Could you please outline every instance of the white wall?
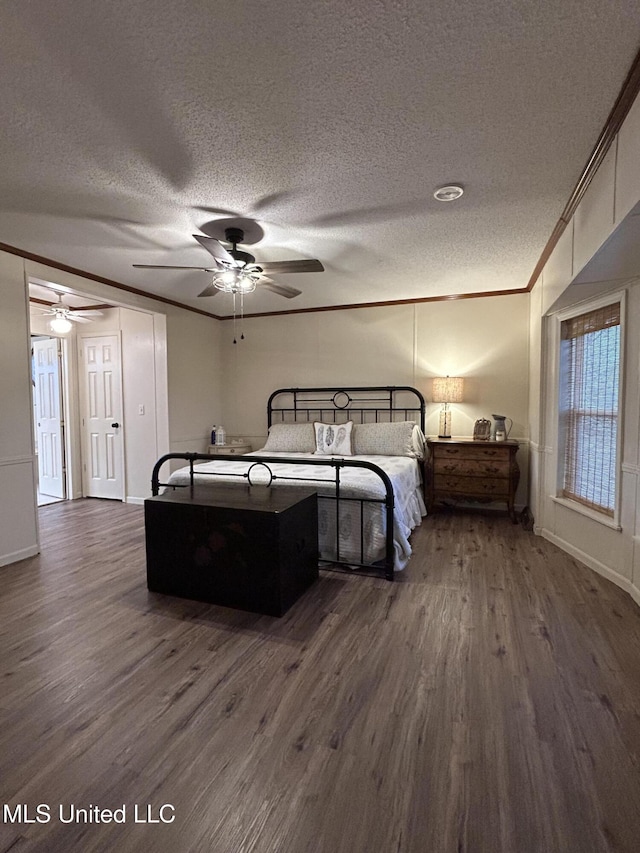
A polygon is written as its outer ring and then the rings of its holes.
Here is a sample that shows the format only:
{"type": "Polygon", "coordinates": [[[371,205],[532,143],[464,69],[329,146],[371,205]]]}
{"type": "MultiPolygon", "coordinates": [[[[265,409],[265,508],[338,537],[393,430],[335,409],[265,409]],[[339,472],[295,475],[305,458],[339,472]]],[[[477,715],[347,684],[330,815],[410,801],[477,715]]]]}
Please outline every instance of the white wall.
{"type": "Polygon", "coordinates": [[[125,430],[125,476],[127,501],[140,500],[150,494],[150,472],[160,454],[157,442],[157,393],[154,379],[155,369],[154,322],[151,314],[122,307],[120,315],[123,379],[123,410],[125,430]]]}
{"type": "Polygon", "coordinates": [[[2,306],[0,320],[0,566],[37,553],[37,523],[35,490],[36,464],[34,452],[28,312],[23,263],[20,258],[0,253],[0,299],[2,306]]]}
{"type": "Polygon", "coordinates": [[[292,315],[245,320],[245,339],[234,345],[231,323],[221,322],[222,354],[224,368],[223,403],[224,426],[229,434],[245,437],[258,449],[266,438],[266,407],[269,394],[278,387],[360,385],[413,385],[423,392],[427,401],[427,434],[437,434],[439,405],[431,403],[431,377],[438,375],[463,375],[466,381],[465,402],[452,407],[453,433],[471,436],[475,419],[503,413],[514,420],[512,436],[523,441],[517,457],[522,474],[516,502],[521,505],[527,503],[528,443],[528,381],[529,294],[292,315]]]}
{"type": "Polygon", "coordinates": [[[206,452],[209,442],[211,426],[222,421],[222,387],[225,380],[221,363],[220,344],[220,322],[203,316],[167,306],[168,383],[170,404],[169,413],[170,452],[206,452]]]}
{"type": "Polygon", "coordinates": [[[545,381],[546,349],[543,345],[543,321],[542,288],[534,288],[531,294],[530,305],[529,340],[529,399],[528,403],[529,423],[529,505],[534,518],[539,518],[542,511],[540,500],[541,490],[541,469],[543,465],[546,451],[541,421],[544,414],[541,410],[541,402],[546,396],[545,381]]]}

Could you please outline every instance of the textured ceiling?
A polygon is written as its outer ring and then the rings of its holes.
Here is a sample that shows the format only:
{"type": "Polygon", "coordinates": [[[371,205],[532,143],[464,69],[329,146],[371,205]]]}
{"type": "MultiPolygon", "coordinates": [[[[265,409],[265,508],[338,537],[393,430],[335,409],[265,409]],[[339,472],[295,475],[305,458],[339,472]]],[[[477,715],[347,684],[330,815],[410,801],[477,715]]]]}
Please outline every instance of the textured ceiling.
{"type": "Polygon", "coordinates": [[[231,312],[230,297],[196,298],[210,280],[205,272],[133,270],[132,263],[212,265],[191,234],[223,235],[220,220],[244,219],[257,260],[319,258],[325,273],[273,277],[303,291],[292,301],[270,292],[255,292],[245,302],[248,313],[524,288],[582,170],[640,46],[637,0],[383,0],[258,2],[194,0],[111,0],[101,5],[80,0],[4,0],[0,6],[0,242],[222,316],[231,312]],[[433,200],[433,189],[448,182],[464,185],[464,198],[448,205],[433,200]]]}

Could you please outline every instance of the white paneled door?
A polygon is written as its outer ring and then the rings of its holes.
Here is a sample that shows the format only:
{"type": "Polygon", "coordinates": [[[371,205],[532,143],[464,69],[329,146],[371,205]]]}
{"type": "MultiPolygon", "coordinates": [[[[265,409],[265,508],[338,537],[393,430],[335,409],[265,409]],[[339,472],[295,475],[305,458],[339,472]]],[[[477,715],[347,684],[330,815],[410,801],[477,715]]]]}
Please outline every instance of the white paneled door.
{"type": "Polygon", "coordinates": [[[82,441],[83,463],[83,489],[84,496],[124,500],[122,405],[122,382],[121,375],[120,342],[118,334],[81,338],[80,355],[82,441]]]}
{"type": "Polygon", "coordinates": [[[63,427],[60,384],[60,375],[59,338],[33,341],[33,377],[35,385],[35,405],[38,472],[38,487],[41,494],[64,499],[65,495],[64,457],[63,450],[63,427]]]}

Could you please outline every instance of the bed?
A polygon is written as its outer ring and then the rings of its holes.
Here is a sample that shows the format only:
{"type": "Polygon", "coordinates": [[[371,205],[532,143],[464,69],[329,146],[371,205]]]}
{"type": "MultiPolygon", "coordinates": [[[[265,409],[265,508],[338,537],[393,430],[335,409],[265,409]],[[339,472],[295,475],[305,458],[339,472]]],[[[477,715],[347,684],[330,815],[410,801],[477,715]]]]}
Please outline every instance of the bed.
{"type": "Polygon", "coordinates": [[[312,486],[318,493],[319,564],[325,568],[382,573],[390,580],[407,565],[412,552],[410,534],[426,513],[422,483],[422,459],[424,451],[424,399],[418,390],[407,386],[377,386],[369,387],[279,389],[270,396],[267,407],[268,437],[263,449],[244,455],[168,454],[157,461],[152,478],[153,495],[168,489],[200,490],[233,482],[246,489],[312,486]],[[188,462],[162,482],[159,473],[165,462],[178,459],[188,462]]]}

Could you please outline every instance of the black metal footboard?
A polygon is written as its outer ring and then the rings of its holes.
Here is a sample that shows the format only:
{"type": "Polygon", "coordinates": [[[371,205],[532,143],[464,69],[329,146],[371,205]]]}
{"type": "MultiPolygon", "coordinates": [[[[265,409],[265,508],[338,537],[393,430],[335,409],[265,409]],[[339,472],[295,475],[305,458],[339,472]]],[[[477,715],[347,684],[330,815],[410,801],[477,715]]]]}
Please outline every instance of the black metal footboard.
{"type": "Polygon", "coordinates": [[[158,495],[161,488],[189,488],[193,497],[195,477],[223,477],[226,482],[236,479],[249,487],[255,485],[259,470],[268,479],[263,485],[277,484],[280,479],[282,488],[292,480],[312,487],[316,484],[333,486],[333,495],[318,494],[318,501],[332,501],[335,505],[335,555],[330,557],[320,556],[320,563],[355,571],[382,571],[388,580],[394,580],[394,493],[391,481],[387,473],[376,465],[365,460],[335,458],[315,458],[275,457],[267,455],[245,456],[227,454],[212,456],[196,453],[171,453],[163,456],[156,462],[152,475],[152,495],[158,495]],[[370,470],[378,476],[384,486],[385,498],[354,497],[345,495],[340,472],[350,468],[362,468],[370,470]],[[383,559],[368,563],[365,558],[365,506],[381,505],[385,520],[385,554],[383,559]],[[347,505],[359,505],[359,548],[360,560],[342,559],[340,538],[341,507],[347,505]],[[331,467],[335,471],[333,480],[305,476],[279,475],[273,471],[269,464],[278,464],[331,467]],[[176,459],[187,462],[189,469],[189,483],[184,485],[160,481],[160,470],[167,461],[176,459]],[[214,461],[245,462],[248,468],[245,472],[224,471],[194,471],[194,462],[214,461]]]}

